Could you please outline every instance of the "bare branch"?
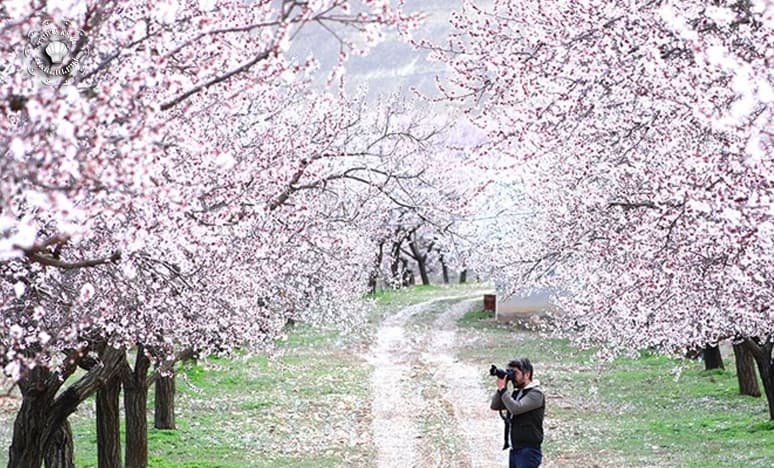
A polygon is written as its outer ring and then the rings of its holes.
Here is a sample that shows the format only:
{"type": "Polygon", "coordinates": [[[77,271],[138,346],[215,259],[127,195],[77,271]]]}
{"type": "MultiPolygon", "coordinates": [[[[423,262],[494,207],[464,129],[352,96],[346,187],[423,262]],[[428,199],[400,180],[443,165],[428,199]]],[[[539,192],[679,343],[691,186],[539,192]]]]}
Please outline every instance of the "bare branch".
{"type": "Polygon", "coordinates": [[[616,207],[620,207],[627,211],[633,209],[645,208],[654,209],[660,208],[654,203],[650,201],[645,201],[643,202],[611,202],[607,204],[608,208],[616,207]]]}
{"type": "Polygon", "coordinates": [[[168,102],[161,105],[160,109],[164,111],[168,110],[192,96],[212,86],[227,80],[238,74],[245,72],[257,63],[266,59],[271,55],[272,50],[266,50],[249,61],[229,72],[223,75],[216,77],[189,90],[168,102]]]}
{"type": "Polygon", "coordinates": [[[63,261],[53,257],[36,252],[25,252],[26,256],[31,260],[47,266],[51,266],[67,270],[71,269],[86,268],[106,264],[118,262],[121,258],[121,251],[116,251],[111,256],[107,257],[71,262],[63,261]]]}

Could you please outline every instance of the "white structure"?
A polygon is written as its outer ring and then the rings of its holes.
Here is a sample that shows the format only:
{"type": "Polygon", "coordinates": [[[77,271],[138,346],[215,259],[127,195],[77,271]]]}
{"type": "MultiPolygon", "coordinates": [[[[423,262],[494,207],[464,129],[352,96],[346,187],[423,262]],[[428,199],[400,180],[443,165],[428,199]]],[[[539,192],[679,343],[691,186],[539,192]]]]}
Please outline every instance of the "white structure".
{"type": "Polygon", "coordinates": [[[498,321],[519,322],[529,322],[533,323],[540,322],[548,315],[555,312],[559,309],[550,299],[553,291],[547,288],[531,292],[517,292],[511,295],[505,295],[506,288],[500,283],[496,283],[495,287],[496,291],[496,299],[495,316],[498,321]]]}

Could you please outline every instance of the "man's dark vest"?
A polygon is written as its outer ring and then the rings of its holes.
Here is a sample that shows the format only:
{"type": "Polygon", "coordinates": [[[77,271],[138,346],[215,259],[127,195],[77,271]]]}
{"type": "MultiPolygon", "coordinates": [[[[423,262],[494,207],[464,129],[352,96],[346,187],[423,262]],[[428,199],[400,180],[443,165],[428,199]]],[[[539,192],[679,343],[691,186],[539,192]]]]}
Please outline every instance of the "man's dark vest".
{"type": "MultiPolygon", "coordinates": [[[[511,416],[510,434],[511,448],[517,449],[527,447],[540,448],[543,440],[543,423],[545,408],[545,398],[543,395],[543,405],[540,407],[522,414],[511,416]]],[[[524,389],[520,399],[527,395],[532,389],[524,389]]],[[[519,390],[513,392],[512,396],[515,400],[519,390]]]]}

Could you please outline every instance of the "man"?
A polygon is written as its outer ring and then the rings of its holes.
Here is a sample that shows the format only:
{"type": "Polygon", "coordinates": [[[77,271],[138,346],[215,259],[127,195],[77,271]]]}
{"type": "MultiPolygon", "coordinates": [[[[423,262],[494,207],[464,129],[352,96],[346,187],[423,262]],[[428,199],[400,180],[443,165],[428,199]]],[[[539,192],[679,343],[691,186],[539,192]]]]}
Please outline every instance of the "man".
{"type": "Polygon", "coordinates": [[[506,423],[510,423],[510,439],[509,468],[534,468],[540,466],[542,459],[541,445],[543,440],[543,423],[545,408],[545,397],[538,381],[533,379],[533,367],[529,360],[525,358],[511,360],[507,365],[513,373],[514,390],[511,394],[507,390],[508,376],[496,379],[497,390],[493,396],[490,407],[494,410],[507,410],[506,423]]]}

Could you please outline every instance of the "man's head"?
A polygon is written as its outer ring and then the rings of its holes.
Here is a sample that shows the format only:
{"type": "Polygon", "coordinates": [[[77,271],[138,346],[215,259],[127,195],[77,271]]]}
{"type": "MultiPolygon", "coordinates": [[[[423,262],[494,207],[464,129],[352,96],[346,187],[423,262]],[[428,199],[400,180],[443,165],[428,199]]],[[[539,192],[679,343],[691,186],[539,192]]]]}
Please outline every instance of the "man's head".
{"type": "Polygon", "coordinates": [[[522,388],[531,383],[533,376],[533,367],[530,361],[526,358],[519,358],[510,361],[507,366],[514,371],[514,383],[517,388],[522,388]]]}

